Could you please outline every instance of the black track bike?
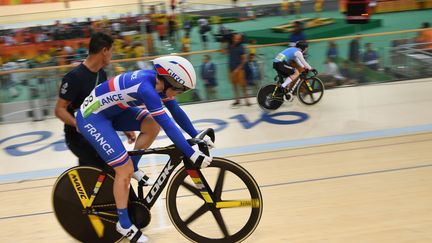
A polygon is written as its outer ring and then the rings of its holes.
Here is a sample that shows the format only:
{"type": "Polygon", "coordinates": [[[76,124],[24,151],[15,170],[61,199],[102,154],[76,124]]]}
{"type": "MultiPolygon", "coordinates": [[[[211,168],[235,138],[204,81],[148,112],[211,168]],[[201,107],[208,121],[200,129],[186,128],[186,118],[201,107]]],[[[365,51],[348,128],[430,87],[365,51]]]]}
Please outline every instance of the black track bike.
{"type": "Polygon", "coordinates": [[[293,100],[294,96],[297,96],[300,102],[306,105],[314,105],[320,101],[324,93],[324,85],[322,81],[316,76],[317,72],[310,75],[311,72],[303,72],[290,88],[286,89],[282,88],[281,84],[284,82],[284,77],[278,74],[275,78],[276,83],[266,85],[260,88],[257,95],[257,100],[259,105],[262,109],[266,111],[270,111],[278,109],[284,102],[286,100],[290,102],[293,100]]]}
{"type": "MultiPolygon", "coordinates": [[[[131,220],[138,228],[144,228],[150,223],[151,217],[150,211],[165,187],[168,185],[166,192],[166,207],[172,223],[183,236],[193,242],[241,242],[253,233],[260,221],[263,210],[263,199],[258,185],[250,173],[236,163],[227,159],[215,157],[209,167],[201,169],[183,155],[181,151],[173,145],[169,146],[128,152],[130,156],[138,155],[161,154],[168,155],[169,159],[152,187],[144,194],[144,184],[138,182],[137,192],[131,187],[128,207],[131,220]],[[179,169],[174,171],[181,164],[179,169]]],[[[115,229],[118,218],[113,193],[114,174],[95,167],[85,166],[78,166],[69,169],[59,176],[53,188],[52,199],[54,212],[61,226],[73,237],[82,242],[118,242],[124,238],[115,229]]],[[[208,154],[208,147],[202,139],[207,133],[214,141],[214,133],[213,129],[207,129],[198,136],[187,141],[192,145],[197,145],[202,152],[208,154]]]]}

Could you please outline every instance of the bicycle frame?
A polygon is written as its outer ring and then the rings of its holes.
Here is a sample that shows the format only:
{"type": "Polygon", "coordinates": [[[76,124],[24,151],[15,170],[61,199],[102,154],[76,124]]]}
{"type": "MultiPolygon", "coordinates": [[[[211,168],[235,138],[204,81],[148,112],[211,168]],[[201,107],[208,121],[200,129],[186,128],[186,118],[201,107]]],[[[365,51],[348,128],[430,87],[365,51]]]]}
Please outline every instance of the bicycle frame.
{"type": "MultiPolygon", "coordinates": [[[[303,77],[301,73],[298,78],[294,81],[293,80],[294,84],[289,90],[289,92],[294,93],[298,86],[301,82],[302,80],[306,80],[306,83],[310,91],[313,91],[313,89],[310,84],[307,80],[309,78],[314,77],[317,75],[313,75],[309,77],[308,78],[305,74],[303,77]]],[[[278,81],[277,82],[279,85],[277,85],[276,89],[273,91],[272,96],[274,97],[276,93],[277,87],[279,87],[280,84],[281,83],[283,82],[283,78],[282,77],[278,75],[277,77],[278,81]]]]}
{"type": "MultiPolygon", "coordinates": [[[[148,209],[152,208],[158,198],[167,184],[171,176],[175,169],[183,160],[183,155],[173,146],[168,147],[143,150],[131,151],[128,152],[130,156],[140,156],[148,154],[163,154],[171,156],[156,180],[154,185],[150,189],[150,190],[144,198],[143,185],[139,183],[138,186],[138,198],[143,200],[143,202],[148,209]]],[[[194,166],[191,162],[184,158],[185,166],[194,166]]]]}
{"type": "MultiPolygon", "coordinates": [[[[131,156],[140,156],[148,154],[163,154],[171,156],[156,180],[154,185],[150,189],[146,196],[144,197],[143,189],[144,185],[139,183],[138,186],[138,198],[143,200],[144,205],[150,210],[166,186],[172,174],[177,166],[183,161],[185,167],[189,175],[192,179],[195,184],[200,190],[202,196],[207,203],[212,203],[216,200],[211,197],[212,193],[210,188],[199,169],[194,163],[188,159],[174,146],[134,151],[130,151],[127,153],[131,156]]],[[[207,146],[204,142],[200,141],[198,144],[201,149],[207,146]]]]}

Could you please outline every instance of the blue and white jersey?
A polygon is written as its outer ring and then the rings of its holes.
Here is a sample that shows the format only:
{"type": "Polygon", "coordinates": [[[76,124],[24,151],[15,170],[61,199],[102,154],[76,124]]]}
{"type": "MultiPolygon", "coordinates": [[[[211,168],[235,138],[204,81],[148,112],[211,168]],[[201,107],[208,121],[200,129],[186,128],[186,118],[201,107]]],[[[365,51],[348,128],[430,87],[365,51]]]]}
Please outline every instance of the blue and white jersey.
{"type": "Polygon", "coordinates": [[[109,149],[107,144],[101,144],[101,137],[108,142],[116,140],[112,136],[117,136],[114,130],[130,131],[139,130],[139,125],[142,119],[149,114],[153,117],[158,124],[162,127],[167,135],[184,154],[189,157],[195,152],[187,142],[180,130],[174,123],[165,111],[163,104],[168,109],[176,122],[180,127],[192,137],[197,136],[197,132],[189,119],[173,97],[167,97],[162,93],[158,93],[155,88],[156,82],[156,72],[152,70],[137,70],[139,71],[130,72],[119,75],[98,85],[84,101],[81,106],[77,116],[77,125],[82,134],[91,142],[101,156],[111,165],[124,164],[127,156],[125,156],[126,150],[119,145],[109,144],[114,150],[123,150],[108,153],[109,149]],[[146,109],[140,109],[145,106],[146,109]]]}
{"type": "Polygon", "coordinates": [[[288,64],[292,61],[295,61],[300,67],[308,69],[312,69],[312,67],[308,64],[304,58],[303,54],[299,48],[295,47],[289,47],[284,50],[280,53],[278,54],[274,60],[274,62],[283,62],[288,64]]]}

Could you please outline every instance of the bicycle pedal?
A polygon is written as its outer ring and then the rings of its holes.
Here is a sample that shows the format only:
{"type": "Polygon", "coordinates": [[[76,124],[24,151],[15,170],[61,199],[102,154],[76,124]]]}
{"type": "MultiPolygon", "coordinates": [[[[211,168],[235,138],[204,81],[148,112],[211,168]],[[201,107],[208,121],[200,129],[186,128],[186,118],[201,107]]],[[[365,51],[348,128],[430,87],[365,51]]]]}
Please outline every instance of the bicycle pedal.
{"type": "Polygon", "coordinates": [[[289,93],[285,94],[285,99],[290,102],[292,102],[294,98],[294,95],[292,93],[289,93]]]}

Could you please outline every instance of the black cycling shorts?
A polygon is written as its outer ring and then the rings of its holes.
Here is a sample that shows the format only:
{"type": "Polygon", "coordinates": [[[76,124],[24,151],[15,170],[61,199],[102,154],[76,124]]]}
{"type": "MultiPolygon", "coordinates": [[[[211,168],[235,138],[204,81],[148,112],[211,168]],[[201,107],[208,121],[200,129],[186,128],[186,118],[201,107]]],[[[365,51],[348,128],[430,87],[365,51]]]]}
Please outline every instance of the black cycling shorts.
{"type": "Polygon", "coordinates": [[[295,73],[295,68],[283,62],[275,62],[273,63],[273,67],[277,72],[278,74],[283,76],[286,77],[290,76],[295,73]]]}

